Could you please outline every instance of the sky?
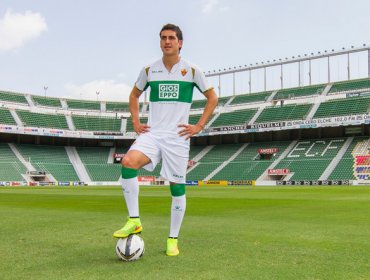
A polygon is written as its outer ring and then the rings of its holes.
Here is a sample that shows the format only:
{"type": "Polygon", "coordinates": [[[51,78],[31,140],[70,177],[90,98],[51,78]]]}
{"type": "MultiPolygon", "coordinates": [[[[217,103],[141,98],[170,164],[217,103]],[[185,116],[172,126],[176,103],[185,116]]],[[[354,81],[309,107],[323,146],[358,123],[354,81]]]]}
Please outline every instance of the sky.
{"type": "MultiPolygon", "coordinates": [[[[181,56],[197,65],[205,72],[301,54],[352,46],[359,47],[364,44],[370,45],[370,0],[312,0],[308,1],[300,0],[188,0],[184,1],[152,0],[131,1],[121,0],[32,0],[0,0],[0,90],[58,97],[97,100],[126,101],[141,69],[160,58],[162,54],[159,45],[159,31],[165,23],[174,23],[180,26],[184,35],[184,44],[181,52],[181,56]]],[[[368,56],[354,55],[351,62],[353,75],[361,76],[368,56]]],[[[237,93],[245,92],[248,82],[247,74],[238,76],[237,93]]],[[[339,60],[333,64],[339,80],[345,71],[344,62],[339,60]]],[[[230,78],[225,77],[223,94],[232,94],[230,78]]],[[[269,86],[275,87],[278,74],[271,71],[269,86]]],[[[324,79],[324,68],[319,66],[317,82],[324,79]]],[[[209,82],[217,88],[218,80],[210,77],[209,82]]],[[[307,82],[307,75],[303,72],[303,83],[307,82]]],[[[286,81],[293,86],[294,81],[286,81]]]]}

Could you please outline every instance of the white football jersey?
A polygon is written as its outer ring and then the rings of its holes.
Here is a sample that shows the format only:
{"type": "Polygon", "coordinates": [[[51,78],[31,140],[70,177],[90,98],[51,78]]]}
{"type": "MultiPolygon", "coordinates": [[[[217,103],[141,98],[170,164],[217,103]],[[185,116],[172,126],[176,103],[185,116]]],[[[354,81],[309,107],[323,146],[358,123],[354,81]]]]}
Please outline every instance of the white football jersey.
{"type": "Polygon", "coordinates": [[[142,69],[135,85],[139,90],[143,91],[150,87],[149,102],[149,111],[148,124],[152,133],[165,133],[176,134],[181,128],[176,127],[180,124],[188,124],[189,113],[193,97],[193,90],[196,86],[199,91],[203,93],[210,89],[208,85],[204,74],[199,68],[192,64],[181,58],[178,63],[174,65],[169,72],[161,59],[142,69]]]}

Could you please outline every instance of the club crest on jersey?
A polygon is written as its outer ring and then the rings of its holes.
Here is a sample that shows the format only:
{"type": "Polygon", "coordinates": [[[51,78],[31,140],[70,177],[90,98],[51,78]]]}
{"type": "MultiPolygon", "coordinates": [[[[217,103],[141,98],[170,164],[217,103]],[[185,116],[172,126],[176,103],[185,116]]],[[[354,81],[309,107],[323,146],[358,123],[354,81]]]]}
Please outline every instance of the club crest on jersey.
{"type": "Polygon", "coordinates": [[[188,71],[186,69],[182,69],[181,72],[182,76],[185,76],[186,75],[188,71]]]}
{"type": "Polygon", "coordinates": [[[164,99],[178,99],[179,97],[179,84],[159,84],[159,98],[164,99]]]}

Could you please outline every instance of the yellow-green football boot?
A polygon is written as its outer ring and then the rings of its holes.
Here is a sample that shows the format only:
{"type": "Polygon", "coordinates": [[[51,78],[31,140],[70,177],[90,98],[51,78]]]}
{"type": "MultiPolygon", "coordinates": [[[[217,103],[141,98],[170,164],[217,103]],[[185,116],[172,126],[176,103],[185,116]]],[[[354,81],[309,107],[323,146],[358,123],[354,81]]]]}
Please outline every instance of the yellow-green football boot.
{"type": "Polygon", "coordinates": [[[178,243],[178,239],[174,238],[168,238],[167,241],[166,255],[169,256],[175,256],[179,255],[178,243]]]}
{"type": "Polygon", "coordinates": [[[132,234],[137,234],[142,232],[142,227],[141,223],[140,218],[132,218],[128,217],[128,221],[126,223],[124,227],[118,230],[113,233],[113,237],[118,238],[124,238],[132,234]]]}

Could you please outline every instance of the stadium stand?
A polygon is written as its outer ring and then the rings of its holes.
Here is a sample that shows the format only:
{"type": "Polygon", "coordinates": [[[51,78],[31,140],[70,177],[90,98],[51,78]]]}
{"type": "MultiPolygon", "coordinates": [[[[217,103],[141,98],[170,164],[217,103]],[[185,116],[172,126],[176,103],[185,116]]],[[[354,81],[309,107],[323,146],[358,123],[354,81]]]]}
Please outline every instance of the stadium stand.
{"type": "MultiPolygon", "coordinates": [[[[134,130],[132,122],[132,118],[130,116],[128,119],[127,117],[126,132],[134,132],[134,130]]],[[[148,118],[146,117],[140,117],[140,121],[143,125],[145,123],[146,125],[148,118]]]]}
{"type": "Polygon", "coordinates": [[[125,102],[106,102],[106,111],[119,112],[129,112],[129,103],[125,102]]]}
{"type": "Polygon", "coordinates": [[[348,92],[361,90],[368,89],[370,90],[370,79],[368,78],[364,79],[360,79],[348,81],[336,82],[333,84],[329,92],[329,94],[335,94],[341,92],[348,92]]]}
{"type": "Polygon", "coordinates": [[[190,171],[187,175],[188,180],[202,180],[205,178],[222,163],[229,158],[240,148],[242,144],[229,144],[227,145],[218,145],[214,147],[207,154],[202,157],[195,168],[190,171]]]}
{"type": "Polygon", "coordinates": [[[26,172],[26,168],[19,160],[12,151],[7,143],[0,143],[0,181],[22,181],[24,180],[21,174],[25,174],[26,172]]]}
{"type": "MultiPolygon", "coordinates": [[[[202,99],[200,100],[193,100],[193,102],[191,106],[192,111],[193,110],[197,109],[201,109],[205,107],[207,101],[206,99],[202,99]]],[[[231,97],[232,96],[227,96],[225,97],[220,97],[218,100],[218,106],[222,106],[226,104],[227,102],[231,97]]]]}
{"type": "Polygon", "coordinates": [[[0,100],[15,103],[20,103],[28,105],[27,99],[26,99],[24,94],[10,92],[4,91],[0,91],[0,100]]]}
{"type": "Polygon", "coordinates": [[[255,180],[270,166],[273,161],[277,159],[280,155],[288,146],[290,142],[267,142],[263,143],[251,143],[233,160],[229,163],[221,170],[210,179],[214,180],[255,180]],[[278,150],[276,154],[270,159],[261,159],[257,149],[267,149],[269,148],[277,148],[278,150]]]}
{"type": "Polygon", "coordinates": [[[319,107],[314,116],[314,118],[318,118],[327,117],[347,115],[356,114],[360,114],[367,113],[369,108],[370,97],[351,97],[353,98],[348,98],[336,100],[336,99],[321,103],[319,107]]]}
{"type": "MultiPolygon", "coordinates": [[[[239,141],[239,135],[231,129],[224,131],[232,135],[219,135],[209,134],[209,140],[201,141],[191,141],[196,145],[191,147],[189,159],[193,160],[189,169],[187,180],[257,180],[274,163],[276,169],[290,169],[290,174],[286,177],[290,180],[317,180],[321,177],[333,180],[356,179],[353,172],[354,158],[353,152],[358,146],[368,142],[368,120],[356,125],[354,135],[361,135],[365,137],[355,137],[352,143],[348,141],[349,149],[345,144],[347,133],[343,127],[338,127],[334,139],[325,128],[318,133],[309,134],[310,138],[306,135],[301,139],[299,133],[288,136],[289,132],[283,131],[266,135],[272,142],[253,142],[259,133],[266,132],[266,128],[240,138],[249,143],[206,145],[206,143],[227,143],[239,141]],[[257,148],[277,148],[278,152],[270,159],[259,159],[257,148]],[[321,134],[325,135],[323,139],[314,139],[321,134]],[[284,141],[279,142],[280,133],[284,141]],[[276,158],[283,157],[278,164],[276,158]],[[287,147],[293,149],[288,152],[287,147]]],[[[313,130],[317,123],[310,123],[311,119],[364,114],[369,113],[370,93],[370,78],[286,89],[223,97],[219,99],[219,107],[216,114],[212,116],[211,128],[243,125],[250,122],[261,123],[294,120],[306,120],[313,130]],[[317,96],[330,88],[329,95],[317,96]],[[277,105],[266,107],[266,99],[271,104],[277,105]],[[292,99],[281,103],[276,100],[292,99]]],[[[65,99],[20,94],[0,90],[0,125],[16,125],[21,123],[25,126],[70,130],[73,126],[76,130],[106,132],[108,137],[94,138],[97,144],[103,141],[114,143],[109,132],[120,132],[125,130],[121,117],[126,120],[127,139],[116,144],[128,146],[135,136],[127,102],[105,102],[65,99]],[[36,107],[28,107],[32,100],[36,107]],[[105,108],[106,112],[100,112],[101,108],[105,108]]],[[[60,181],[79,181],[78,176],[74,168],[78,169],[74,160],[69,158],[63,146],[17,144],[18,149],[26,161],[30,160],[37,171],[47,171],[60,181]]],[[[74,145],[90,178],[94,181],[119,181],[121,164],[108,163],[108,157],[112,151],[110,147],[85,147],[84,139],[77,139],[74,145]]],[[[1,143],[0,148],[0,180],[23,180],[22,174],[26,172],[25,162],[21,162],[7,144],[1,143]]],[[[189,123],[196,124],[207,99],[193,101],[192,109],[195,114],[189,116],[189,123]]],[[[153,173],[140,169],[139,176],[158,176],[162,165],[158,164],[153,173]]],[[[141,112],[141,123],[147,123],[147,117],[145,112],[141,112]]],[[[119,153],[127,152],[127,146],[115,149],[119,153]]],[[[23,143],[47,143],[35,139],[23,143]]],[[[69,140],[60,140],[60,144],[69,145],[69,140]]],[[[14,133],[14,127],[9,129],[21,139],[23,135],[14,133]]],[[[12,142],[23,141],[13,138],[12,142]]],[[[88,139],[93,133],[86,133],[88,139]]],[[[37,137],[51,137],[45,134],[37,137]]],[[[3,129],[4,135],[9,133],[3,129]]]]}
{"type": "Polygon", "coordinates": [[[248,94],[236,95],[234,99],[231,101],[229,105],[243,104],[250,103],[262,102],[266,101],[271,94],[272,92],[270,91],[268,92],[252,93],[248,94]]]}
{"type": "Polygon", "coordinates": [[[0,122],[1,124],[16,125],[16,123],[14,119],[9,110],[4,108],[0,108],[0,122]]]}
{"type": "Polygon", "coordinates": [[[203,99],[201,100],[194,100],[191,106],[191,109],[200,109],[205,107],[206,102],[207,101],[203,99]]]}
{"type": "Polygon", "coordinates": [[[328,179],[333,180],[354,180],[356,179],[354,175],[354,164],[355,156],[354,151],[355,153],[356,148],[364,142],[368,142],[370,140],[367,138],[363,137],[359,137],[354,140],[349,147],[345,153],[336,167],[330,175],[328,179]]]}
{"type": "Polygon", "coordinates": [[[204,148],[204,146],[191,146],[190,149],[189,155],[189,159],[194,159],[194,157],[198,155],[204,148]]]}
{"type": "Polygon", "coordinates": [[[305,119],[308,113],[312,106],[312,104],[288,104],[290,105],[286,105],[280,106],[280,105],[272,107],[266,107],[258,117],[255,123],[272,122],[288,120],[294,120],[305,119]]]}
{"type": "Polygon", "coordinates": [[[100,102],[95,101],[81,100],[77,100],[67,99],[66,101],[69,109],[73,109],[92,110],[96,110],[100,111],[101,107],[100,106],[100,102]]]}
{"type": "Polygon", "coordinates": [[[41,127],[47,128],[68,129],[68,125],[65,116],[60,114],[46,114],[36,113],[24,110],[16,110],[17,113],[21,120],[24,125],[24,126],[41,127]]]}
{"type": "Polygon", "coordinates": [[[61,103],[59,98],[55,98],[38,96],[32,96],[32,99],[35,105],[38,106],[53,107],[57,108],[61,108],[61,103]]]}
{"type": "Polygon", "coordinates": [[[120,131],[121,125],[121,120],[120,118],[98,117],[94,116],[90,116],[72,115],[72,119],[75,126],[76,130],[95,131],[120,131]]]}
{"type": "MultiPolygon", "coordinates": [[[[198,121],[201,116],[201,114],[198,114],[194,115],[190,115],[189,118],[189,124],[195,125],[198,121]]],[[[209,118],[212,119],[213,115],[209,118]]]]}
{"type": "Polygon", "coordinates": [[[323,91],[326,85],[312,85],[314,86],[309,86],[293,88],[279,90],[273,99],[275,100],[284,99],[289,99],[293,98],[304,97],[314,95],[320,95],[323,91]]]}
{"type": "Polygon", "coordinates": [[[329,164],[338,152],[344,143],[346,139],[318,139],[316,140],[309,140],[299,141],[289,153],[275,168],[280,169],[289,169],[293,176],[289,179],[296,180],[318,180],[329,164]]]}
{"type": "MultiPolygon", "coordinates": [[[[269,167],[287,148],[293,142],[289,141],[259,142],[245,144],[229,144],[210,146],[191,146],[189,159],[193,161],[187,175],[187,180],[203,180],[212,173],[216,173],[208,179],[215,180],[257,180],[269,167]],[[259,156],[258,149],[270,149],[275,147],[278,151],[269,159],[264,159],[259,156]],[[199,159],[195,160],[200,153],[207,147],[211,149],[199,159]],[[220,169],[221,164],[225,165],[220,169]]],[[[339,151],[345,142],[345,138],[302,140],[297,142],[294,146],[274,168],[279,169],[289,169],[289,180],[318,180],[339,151]]],[[[79,181],[77,174],[65,151],[65,147],[59,146],[23,144],[17,144],[16,146],[20,153],[26,161],[30,162],[37,171],[45,171],[51,174],[57,181],[79,181]]],[[[120,177],[121,164],[107,163],[111,147],[75,147],[92,181],[118,181],[120,177]]],[[[364,151],[367,156],[370,139],[366,137],[357,137],[351,144],[328,179],[333,180],[352,180],[356,179],[353,172],[355,151],[364,151]]],[[[26,173],[26,168],[18,159],[6,143],[0,143],[0,181],[24,181],[22,174],[26,173]]],[[[153,173],[140,168],[138,175],[143,176],[160,176],[161,163],[159,163],[153,173]]],[[[116,148],[116,153],[127,153],[127,147],[116,148]]]]}
{"type": "Polygon", "coordinates": [[[109,164],[108,161],[109,152],[110,148],[108,147],[76,147],[77,151],[90,177],[94,181],[118,181],[120,177],[121,173],[121,164],[109,164]]]}
{"type": "Polygon", "coordinates": [[[230,112],[225,112],[219,115],[215,121],[211,124],[211,127],[216,127],[232,125],[242,125],[246,124],[250,121],[257,111],[257,107],[256,109],[252,109],[238,110],[230,112]]]}
{"type": "Polygon", "coordinates": [[[226,105],[226,103],[230,100],[231,96],[227,96],[225,97],[219,97],[218,100],[218,106],[222,106],[226,105]]]}
{"type": "Polygon", "coordinates": [[[20,145],[16,145],[19,151],[26,161],[28,161],[35,167],[37,171],[44,171],[53,175],[54,178],[59,181],[80,181],[73,167],[63,146],[37,145],[22,144],[20,145]]]}

